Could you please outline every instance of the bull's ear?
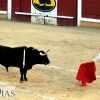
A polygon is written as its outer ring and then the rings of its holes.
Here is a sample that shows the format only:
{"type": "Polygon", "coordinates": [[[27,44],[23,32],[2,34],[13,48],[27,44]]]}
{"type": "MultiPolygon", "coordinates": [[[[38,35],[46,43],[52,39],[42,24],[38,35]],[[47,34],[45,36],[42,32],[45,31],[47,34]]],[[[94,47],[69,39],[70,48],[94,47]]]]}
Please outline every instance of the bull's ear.
{"type": "Polygon", "coordinates": [[[50,49],[46,51],[46,55],[50,50],[50,49]]]}

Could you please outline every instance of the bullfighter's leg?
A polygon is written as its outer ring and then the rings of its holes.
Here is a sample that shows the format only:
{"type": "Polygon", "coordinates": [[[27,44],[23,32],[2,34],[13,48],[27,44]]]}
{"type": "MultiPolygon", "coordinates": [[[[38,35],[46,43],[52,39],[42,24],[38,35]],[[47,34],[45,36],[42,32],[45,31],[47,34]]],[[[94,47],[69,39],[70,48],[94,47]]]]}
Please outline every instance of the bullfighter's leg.
{"type": "Polygon", "coordinates": [[[21,76],[20,81],[22,84],[24,80],[23,81],[23,76],[24,74],[23,69],[20,68],[20,72],[21,76]]]}
{"type": "Polygon", "coordinates": [[[27,70],[24,70],[24,80],[27,81],[28,80],[26,76],[27,72],[27,70]]]}

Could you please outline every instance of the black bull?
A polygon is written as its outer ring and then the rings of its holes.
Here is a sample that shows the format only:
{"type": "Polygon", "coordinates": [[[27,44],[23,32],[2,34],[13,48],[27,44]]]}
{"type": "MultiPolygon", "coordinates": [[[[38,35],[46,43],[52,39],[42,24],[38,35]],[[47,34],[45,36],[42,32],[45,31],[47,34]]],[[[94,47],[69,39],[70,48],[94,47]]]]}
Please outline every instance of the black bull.
{"type": "Polygon", "coordinates": [[[44,64],[46,65],[50,63],[50,62],[47,56],[47,53],[42,50],[43,51],[40,51],[36,49],[35,49],[32,47],[28,47],[24,46],[20,47],[16,47],[12,48],[13,47],[1,46],[0,44],[0,64],[4,66],[5,66],[5,67],[8,72],[8,67],[12,66],[14,67],[18,67],[20,69],[21,79],[20,77],[20,82],[23,82],[24,80],[27,81],[27,77],[26,76],[27,70],[32,69],[32,66],[36,64],[44,64]],[[24,79],[23,77],[24,75],[24,79]]]}

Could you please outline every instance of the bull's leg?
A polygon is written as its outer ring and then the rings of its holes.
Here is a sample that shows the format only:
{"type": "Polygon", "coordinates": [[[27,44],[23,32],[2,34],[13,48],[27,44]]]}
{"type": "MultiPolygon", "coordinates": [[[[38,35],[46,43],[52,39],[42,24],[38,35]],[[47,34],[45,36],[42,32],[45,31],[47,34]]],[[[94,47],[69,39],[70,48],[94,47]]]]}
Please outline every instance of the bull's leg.
{"type": "Polygon", "coordinates": [[[23,81],[23,76],[24,74],[23,69],[20,68],[20,72],[21,76],[20,81],[22,84],[24,80],[23,81]]]}
{"type": "Polygon", "coordinates": [[[24,80],[27,81],[27,76],[26,78],[27,70],[24,70],[24,80]]]}
{"type": "Polygon", "coordinates": [[[8,66],[6,66],[6,70],[8,73],[8,66]]]}

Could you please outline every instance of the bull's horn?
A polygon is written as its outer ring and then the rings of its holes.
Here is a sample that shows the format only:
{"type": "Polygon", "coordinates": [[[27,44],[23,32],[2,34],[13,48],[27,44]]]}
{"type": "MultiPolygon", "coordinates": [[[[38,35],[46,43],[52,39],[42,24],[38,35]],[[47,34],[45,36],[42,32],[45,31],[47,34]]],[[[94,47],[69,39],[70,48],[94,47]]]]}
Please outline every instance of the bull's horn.
{"type": "Polygon", "coordinates": [[[50,50],[50,49],[46,51],[46,55],[50,50]]]}

